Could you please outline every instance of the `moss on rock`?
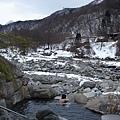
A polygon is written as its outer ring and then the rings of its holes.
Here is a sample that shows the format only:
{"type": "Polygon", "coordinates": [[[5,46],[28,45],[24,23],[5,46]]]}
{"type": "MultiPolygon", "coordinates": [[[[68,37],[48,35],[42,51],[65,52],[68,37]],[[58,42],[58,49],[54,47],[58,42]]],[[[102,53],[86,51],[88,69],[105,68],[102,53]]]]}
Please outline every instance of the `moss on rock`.
{"type": "Polygon", "coordinates": [[[9,81],[14,80],[15,76],[14,67],[11,63],[6,60],[1,56],[0,57],[0,83],[7,82],[11,82],[9,81]]]}

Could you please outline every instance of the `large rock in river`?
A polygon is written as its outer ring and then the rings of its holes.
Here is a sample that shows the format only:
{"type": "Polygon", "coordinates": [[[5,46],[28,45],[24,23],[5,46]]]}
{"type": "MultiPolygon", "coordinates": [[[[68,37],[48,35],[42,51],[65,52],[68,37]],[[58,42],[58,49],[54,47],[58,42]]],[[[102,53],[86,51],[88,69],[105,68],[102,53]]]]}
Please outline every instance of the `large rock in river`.
{"type": "Polygon", "coordinates": [[[53,112],[49,110],[40,110],[42,111],[38,111],[36,114],[36,116],[37,120],[60,120],[58,116],[53,112]]]}
{"type": "Polygon", "coordinates": [[[30,97],[32,98],[45,99],[43,98],[47,99],[50,99],[56,97],[58,95],[57,91],[50,87],[51,86],[45,85],[31,85],[33,86],[29,86],[30,92],[30,97]]]}
{"type": "Polygon", "coordinates": [[[76,94],[74,96],[74,101],[81,104],[86,104],[88,100],[88,98],[84,95],[80,93],[76,94]]]}
{"type": "Polygon", "coordinates": [[[120,120],[120,116],[118,115],[108,114],[110,115],[103,115],[101,118],[101,120],[120,120]]]}
{"type": "Polygon", "coordinates": [[[96,112],[103,113],[101,114],[106,114],[107,113],[107,109],[106,102],[102,99],[92,99],[94,100],[89,100],[85,106],[87,108],[96,112]]]}

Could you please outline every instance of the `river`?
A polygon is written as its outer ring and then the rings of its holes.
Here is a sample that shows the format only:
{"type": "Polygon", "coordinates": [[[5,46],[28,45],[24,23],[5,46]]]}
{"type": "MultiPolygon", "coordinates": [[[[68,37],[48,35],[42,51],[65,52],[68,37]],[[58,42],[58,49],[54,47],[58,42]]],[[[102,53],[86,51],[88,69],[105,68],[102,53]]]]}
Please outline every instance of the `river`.
{"type": "Polygon", "coordinates": [[[67,119],[68,120],[101,120],[101,114],[93,112],[87,109],[82,105],[79,104],[72,101],[71,101],[64,105],[61,105],[58,100],[31,100],[27,101],[23,101],[19,103],[14,106],[14,110],[19,113],[26,115],[28,118],[33,119],[35,118],[36,111],[37,112],[41,110],[48,109],[52,111],[58,115],[59,115],[67,119]]]}

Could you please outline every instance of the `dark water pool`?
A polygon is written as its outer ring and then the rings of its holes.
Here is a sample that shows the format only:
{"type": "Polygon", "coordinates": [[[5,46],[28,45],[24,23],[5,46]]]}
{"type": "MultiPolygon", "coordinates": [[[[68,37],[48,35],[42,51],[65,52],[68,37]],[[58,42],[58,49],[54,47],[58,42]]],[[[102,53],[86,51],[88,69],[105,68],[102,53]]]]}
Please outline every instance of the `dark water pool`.
{"type": "Polygon", "coordinates": [[[24,101],[14,106],[14,110],[20,113],[25,115],[30,118],[34,118],[35,117],[35,113],[40,110],[48,109],[61,116],[69,120],[101,120],[101,114],[96,113],[91,111],[87,109],[82,105],[76,103],[72,101],[71,101],[64,105],[61,105],[58,100],[33,100],[29,101],[24,101]]]}

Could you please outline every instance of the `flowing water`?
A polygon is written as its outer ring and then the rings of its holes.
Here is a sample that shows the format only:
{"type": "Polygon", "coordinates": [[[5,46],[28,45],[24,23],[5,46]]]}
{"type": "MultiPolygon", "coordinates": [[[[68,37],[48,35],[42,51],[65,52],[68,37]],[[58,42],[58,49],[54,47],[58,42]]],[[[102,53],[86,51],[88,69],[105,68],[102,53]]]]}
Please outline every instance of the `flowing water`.
{"type": "Polygon", "coordinates": [[[87,109],[82,105],[76,103],[72,101],[68,102],[67,104],[61,105],[58,100],[32,100],[28,101],[24,101],[14,106],[14,110],[20,113],[25,115],[29,118],[31,119],[36,117],[35,116],[36,112],[40,111],[41,110],[48,109],[52,111],[58,115],[59,115],[67,119],[68,120],[101,120],[101,114],[96,113],[91,111],[87,109]]]}

